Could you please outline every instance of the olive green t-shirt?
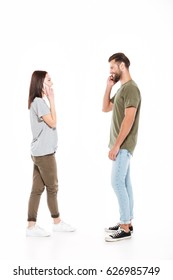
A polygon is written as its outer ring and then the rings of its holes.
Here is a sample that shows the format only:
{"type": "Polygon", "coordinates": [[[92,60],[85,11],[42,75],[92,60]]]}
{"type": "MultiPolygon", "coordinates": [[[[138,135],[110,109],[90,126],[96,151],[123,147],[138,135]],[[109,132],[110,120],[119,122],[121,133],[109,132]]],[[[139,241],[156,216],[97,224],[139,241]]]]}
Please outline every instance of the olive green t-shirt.
{"type": "Polygon", "coordinates": [[[115,95],[111,98],[111,102],[114,104],[113,107],[112,118],[110,132],[110,137],[109,148],[111,149],[115,143],[120,130],[121,125],[124,118],[125,113],[125,109],[129,107],[133,107],[137,108],[137,112],[136,113],[134,122],[132,127],[128,135],[125,139],[120,148],[123,149],[127,149],[132,155],[137,142],[137,139],[139,119],[139,118],[141,102],[141,97],[140,92],[136,83],[132,80],[130,80],[124,84],[120,87],[115,95]]]}

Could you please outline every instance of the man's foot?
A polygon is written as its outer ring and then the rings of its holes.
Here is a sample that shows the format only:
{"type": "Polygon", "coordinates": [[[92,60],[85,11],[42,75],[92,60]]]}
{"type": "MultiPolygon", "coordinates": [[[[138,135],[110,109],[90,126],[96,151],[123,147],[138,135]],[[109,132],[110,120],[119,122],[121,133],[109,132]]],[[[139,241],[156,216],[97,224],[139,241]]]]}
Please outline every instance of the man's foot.
{"type": "Polygon", "coordinates": [[[37,225],[35,225],[26,229],[26,236],[29,237],[46,237],[50,236],[50,233],[46,232],[45,230],[41,228],[37,225]]]}
{"type": "Polygon", "coordinates": [[[61,221],[57,224],[53,224],[53,231],[56,232],[72,232],[76,230],[75,228],[70,225],[65,223],[66,222],[61,221]]]}
{"type": "MultiPolygon", "coordinates": [[[[120,227],[120,223],[117,223],[115,226],[107,228],[105,228],[105,231],[109,233],[115,233],[120,227]]],[[[129,226],[129,229],[132,234],[133,232],[133,226],[129,226]]]]}
{"type": "Polygon", "coordinates": [[[120,228],[112,235],[107,236],[109,237],[105,237],[105,241],[109,242],[113,242],[117,241],[131,238],[131,234],[130,230],[129,232],[124,231],[124,230],[120,228]]]}

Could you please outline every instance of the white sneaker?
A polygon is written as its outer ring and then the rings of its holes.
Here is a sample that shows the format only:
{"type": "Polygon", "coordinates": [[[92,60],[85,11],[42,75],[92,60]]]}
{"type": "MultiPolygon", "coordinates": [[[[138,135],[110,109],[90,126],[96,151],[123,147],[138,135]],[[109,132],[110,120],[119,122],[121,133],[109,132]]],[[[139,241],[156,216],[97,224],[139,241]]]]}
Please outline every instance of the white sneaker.
{"type": "Polygon", "coordinates": [[[75,228],[70,225],[69,225],[62,221],[61,221],[57,224],[53,224],[53,231],[56,232],[72,232],[76,230],[75,228]]]}
{"type": "Polygon", "coordinates": [[[50,233],[46,232],[45,230],[41,228],[37,225],[34,226],[26,229],[26,236],[29,237],[46,237],[50,236],[50,233]]]}

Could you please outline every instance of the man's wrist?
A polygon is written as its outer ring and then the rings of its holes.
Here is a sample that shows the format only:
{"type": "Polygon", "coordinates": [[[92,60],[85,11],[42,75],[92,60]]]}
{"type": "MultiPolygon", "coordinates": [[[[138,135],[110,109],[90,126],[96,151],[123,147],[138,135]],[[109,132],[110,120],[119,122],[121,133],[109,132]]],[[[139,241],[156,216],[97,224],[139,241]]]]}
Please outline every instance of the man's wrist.
{"type": "Polygon", "coordinates": [[[113,85],[109,85],[107,84],[106,90],[111,92],[113,85]]]}
{"type": "Polygon", "coordinates": [[[115,143],[113,147],[115,149],[120,149],[120,145],[117,143],[115,143]]]}

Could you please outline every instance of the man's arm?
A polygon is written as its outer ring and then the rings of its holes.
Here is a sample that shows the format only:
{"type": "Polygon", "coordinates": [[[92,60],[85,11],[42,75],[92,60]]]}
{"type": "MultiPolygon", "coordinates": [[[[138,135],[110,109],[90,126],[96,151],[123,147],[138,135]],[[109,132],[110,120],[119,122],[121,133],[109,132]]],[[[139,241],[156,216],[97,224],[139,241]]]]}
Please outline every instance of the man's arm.
{"type": "Polygon", "coordinates": [[[112,79],[112,77],[110,76],[107,81],[107,84],[105,92],[103,99],[103,103],[102,110],[104,112],[108,112],[112,111],[113,107],[113,103],[110,100],[110,96],[112,88],[115,83],[112,79]]]}
{"type": "Polygon", "coordinates": [[[134,122],[137,109],[138,108],[132,107],[130,107],[125,109],[125,115],[121,125],[119,134],[113,147],[109,152],[109,155],[108,155],[111,160],[115,160],[121,146],[125,139],[128,135],[132,127],[134,122]]]}

